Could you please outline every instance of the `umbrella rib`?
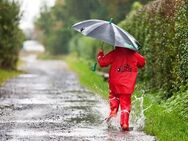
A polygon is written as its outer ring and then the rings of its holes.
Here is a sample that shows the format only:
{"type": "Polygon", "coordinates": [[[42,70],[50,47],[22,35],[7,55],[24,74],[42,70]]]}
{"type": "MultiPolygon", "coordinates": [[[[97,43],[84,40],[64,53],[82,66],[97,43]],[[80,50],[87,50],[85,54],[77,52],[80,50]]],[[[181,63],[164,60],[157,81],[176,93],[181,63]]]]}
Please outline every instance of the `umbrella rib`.
{"type": "MultiPolygon", "coordinates": [[[[81,32],[83,35],[87,35],[87,31],[85,34],[82,32],[89,27],[99,23],[99,22],[103,22],[100,20],[95,20],[93,25],[92,23],[91,25],[92,20],[88,20],[86,21],[80,22],[73,25],[72,28],[79,32],[81,32]],[[89,24],[88,26],[86,25],[89,24]]],[[[99,26],[100,26],[100,25],[99,24],[99,26]]]]}
{"type": "Polygon", "coordinates": [[[94,22],[98,23],[96,22],[102,22],[102,20],[93,19],[95,20],[90,19],[92,20],[88,20],[80,22],[77,23],[72,26],[73,28],[80,25],[81,24],[83,24],[94,21],[94,22]]]}
{"type": "Polygon", "coordinates": [[[117,26],[117,25],[114,26],[118,27],[116,28],[120,30],[117,30],[127,35],[128,39],[131,43],[133,46],[134,48],[136,46],[133,41],[129,38],[131,35],[117,26]]]}
{"type": "Polygon", "coordinates": [[[97,39],[101,40],[110,44],[115,45],[114,42],[115,38],[114,34],[115,35],[114,31],[112,31],[113,33],[112,37],[113,36],[114,36],[113,40],[109,41],[105,40],[101,38],[97,38],[97,37],[91,35],[94,33],[98,30],[100,30],[98,29],[105,25],[108,26],[110,26],[111,30],[113,28],[111,27],[112,25],[107,22],[106,22],[102,24],[97,27],[90,32],[86,34],[83,34],[89,36],[90,36],[97,39]]]}
{"type": "Polygon", "coordinates": [[[105,24],[107,23],[104,23],[98,26],[94,29],[87,33],[86,35],[90,34],[95,31],[100,27],[104,25],[105,24]]]}
{"type": "Polygon", "coordinates": [[[115,41],[116,43],[115,36],[114,27],[113,26],[114,24],[112,22],[111,26],[113,33],[114,38],[112,39],[114,39],[113,43],[114,41],[114,47],[115,45],[115,41]]]}

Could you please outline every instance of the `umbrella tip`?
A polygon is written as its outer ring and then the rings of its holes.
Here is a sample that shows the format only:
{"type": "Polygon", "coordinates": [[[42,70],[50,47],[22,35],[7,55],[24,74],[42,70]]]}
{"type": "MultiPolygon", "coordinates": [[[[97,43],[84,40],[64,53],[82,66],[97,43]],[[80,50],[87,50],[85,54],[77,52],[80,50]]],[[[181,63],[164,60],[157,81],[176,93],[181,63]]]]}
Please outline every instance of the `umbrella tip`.
{"type": "Polygon", "coordinates": [[[110,18],[109,23],[110,25],[112,22],[113,18],[110,18]]]}

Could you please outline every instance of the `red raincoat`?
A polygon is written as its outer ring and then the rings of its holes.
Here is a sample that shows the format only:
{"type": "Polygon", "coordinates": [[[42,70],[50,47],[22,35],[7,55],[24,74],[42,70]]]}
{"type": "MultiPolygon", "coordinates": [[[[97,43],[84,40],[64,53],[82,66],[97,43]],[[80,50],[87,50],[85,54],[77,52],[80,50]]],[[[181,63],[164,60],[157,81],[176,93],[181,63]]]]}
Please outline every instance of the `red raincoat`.
{"type": "Polygon", "coordinates": [[[121,119],[120,124],[123,130],[129,130],[129,116],[131,109],[131,94],[133,93],[137,75],[138,71],[138,68],[142,68],[145,64],[145,60],[143,56],[142,56],[138,53],[129,49],[119,47],[115,47],[117,48],[106,55],[105,56],[103,52],[102,51],[98,53],[97,59],[101,67],[105,67],[109,65],[111,65],[109,72],[109,82],[110,92],[109,96],[110,108],[110,114],[106,121],[110,121],[111,117],[116,116],[120,105],[121,109],[121,119]]]}
{"type": "Polygon", "coordinates": [[[138,53],[129,49],[124,48],[120,47],[116,47],[115,50],[112,51],[105,55],[104,54],[102,51],[99,52],[97,56],[98,62],[99,63],[101,67],[105,67],[109,65],[111,65],[109,72],[109,86],[112,93],[121,94],[131,94],[133,93],[136,81],[137,74],[138,72],[138,68],[140,68],[144,67],[145,63],[145,60],[143,56],[142,56],[138,53]]]}

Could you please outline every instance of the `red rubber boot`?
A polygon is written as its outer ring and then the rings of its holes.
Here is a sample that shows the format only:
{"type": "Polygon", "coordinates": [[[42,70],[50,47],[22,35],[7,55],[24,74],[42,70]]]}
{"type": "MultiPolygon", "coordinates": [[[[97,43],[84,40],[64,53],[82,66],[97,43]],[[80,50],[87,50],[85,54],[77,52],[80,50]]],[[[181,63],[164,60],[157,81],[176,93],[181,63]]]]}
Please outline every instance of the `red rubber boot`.
{"type": "Polygon", "coordinates": [[[110,94],[109,98],[110,108],[110,112],[109,116],[105,119],[108,123],[109,122],[111,118],[116,116],[118,111],[119,105],[119,98],[115,95],[111,93],[110,94]]]}
{"type": "Polygon", "coordinates": [[[122,110],[121,115],[121,122],[120,120],[121,124],[120,122],[122,130],[125,131],[129,131],[129,112],[126,110],[122,110]]]}
{"type": "Polygon", "coordinates": [[[120,123],[121,126],[123,131],[128,131],[129,129],[129,115],[131,107],[131,94],[121,94],[120,97],[121,114],[121,118],[120,123]]]}

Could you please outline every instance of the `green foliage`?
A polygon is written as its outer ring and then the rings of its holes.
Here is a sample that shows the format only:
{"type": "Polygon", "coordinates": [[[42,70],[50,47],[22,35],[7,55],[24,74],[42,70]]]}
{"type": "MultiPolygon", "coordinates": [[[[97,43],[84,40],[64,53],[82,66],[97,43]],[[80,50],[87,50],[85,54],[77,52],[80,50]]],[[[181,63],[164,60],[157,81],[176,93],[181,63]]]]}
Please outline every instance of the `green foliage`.
{"type": "MultiPolygon", "coordinates": [[[[100,0],[101,5],[105,5],[107,7],[107,11],[108,15],[107,13],[106,18],[114,17],[113,18],[116,23],[117,23],[123,20],[128,13],[130,12],[132,4],[136,1],[138,0],[100,0]]],[[[151,0],[140,0],[140,3],[145,4],[151,0]]]]}
{"type": "Polygon", "coordinates": [[[147,60],[147,64],[144,70],[141,74],[141,79],[145,81],[149,89],[159,90],[159,89],[163,91],[162,97],[166,99],[172,96],[174,92],[178,92],[182,86],[182,91],[185,91],[187,88],[187,84],[188,72],[187,74],[188,59],[187,55],[188,45],[187,43],[188,37],[187,23],[188,19],[187,12],[188,14],[188,6],[187,1],[183,0],[175,1],[176,0],[153,1],[141,9],[137,11],[133,10],[127,17],[125,20],[120,23],[120,27],[121,26],[135,36],[138,40],[144,47],[139,51],[145,56],[147,60]]]}
{"type": "Polygon", "coordinates": [[[174,68],[174,72],[177,72],[175,76],[176,80],[174,83],[174,85],[180,86],[175,88],[181,91],[185,91],[188,87],[188,49],[188,11],[188,1],[184,0],[182,0],[177,3],[177,8],[175,18],[175,33],[176,31],[175,38],[175,44],[177,52],[176,61],[178,65],[174,68]]]}
{"type": "Polygon", "coordinates": [[[174,110],[170,112],[167,112],[166,109],[157,104],[153,104],[153,105],[149,110],[145,112],[146,118],[146,125],[145,129],[146,133],[156,136],[157,139],[161,141],[187,141],[188,139],[188,135],[187,137],[188,132],[187,128],[188,126],[187,122],[183,120],[179,117],[177,112],[174,110]]]}
{"type": "Polygon", "coordinates": [[[97,48],[98,46],[96,40],[94,39],[83,36],[79,37],[81,36],[75,36],[70,42],[70,48],[72,52],[76,52],[79,58],[80,57],[87,59],[92,60],[94,61],[96,57],[97,48]]]}
{"type": "Polygon", "coordinates": [[[9,71],[1,69],[0,70],[0,86],[7,80],[11,78],[15,77],[20,74],[21,74],[21,72],[13,70],[9,70],[9,71]]]}
{"type": "Polygon", "coordinates": [[[187,107],[188,103],[188,91],[184,92],[178,93],[175,94],[177,95],[174,95],[169,99],[168,100],[166,103],[166,107],[167,107],[169,112],[173,111],[177,111],[177,114],[181,116],[183,119],[188,121],[188,105],[187,107]]]}
{"type": "Polygon", "coordinates": [[[22,32],[21,31],[18,27],[19,22],[20,18],[19,11],[19,6],[18,4],[14,2],[10,2],[5,0],[1,0],[0,3],[0,68],[11,69],[15,69],[16,67],[16,63],[18,59],[18,54],[20,47],[21,49],[22,42],[24,37],[22,32]]]}
{"type": "Polygon", "coordinates": [[[54,32],[56,33],[52,36],[51,41],[49,44],[52,48],[49,49],[50,53],[58,55],[59,54],[67,54],[69,52],[68,48],[69,50],[68,45],[70,37],[71,39],[71,34],[69,30],[65,29],[62,29],[54,32]]]}
{"type": "Polygon", "coordinates": [[[83,20],[91,18],[91,14],[95,12],[95,10],[99,8],[100,7],[99,2],[98,0],[88,0],[90,1],[86,0],[65,0],[65,3],[66,11],[68,14],[67,18],[70,17],[75,17],[76,19],[83,20]]]}
{"type": "Polygon", "coordinates": [[[50,34],[51,30],[50,26],[51,28],[53,24],[54,16],[52,19],[52,15],[50,11],[47,7],[48,6],[44,6],[42,12],[40,13],[40,17],[38,21],[36,21],[36,25],[38,29],[42,29],[44,35],[46,35],[50,34]]]}

